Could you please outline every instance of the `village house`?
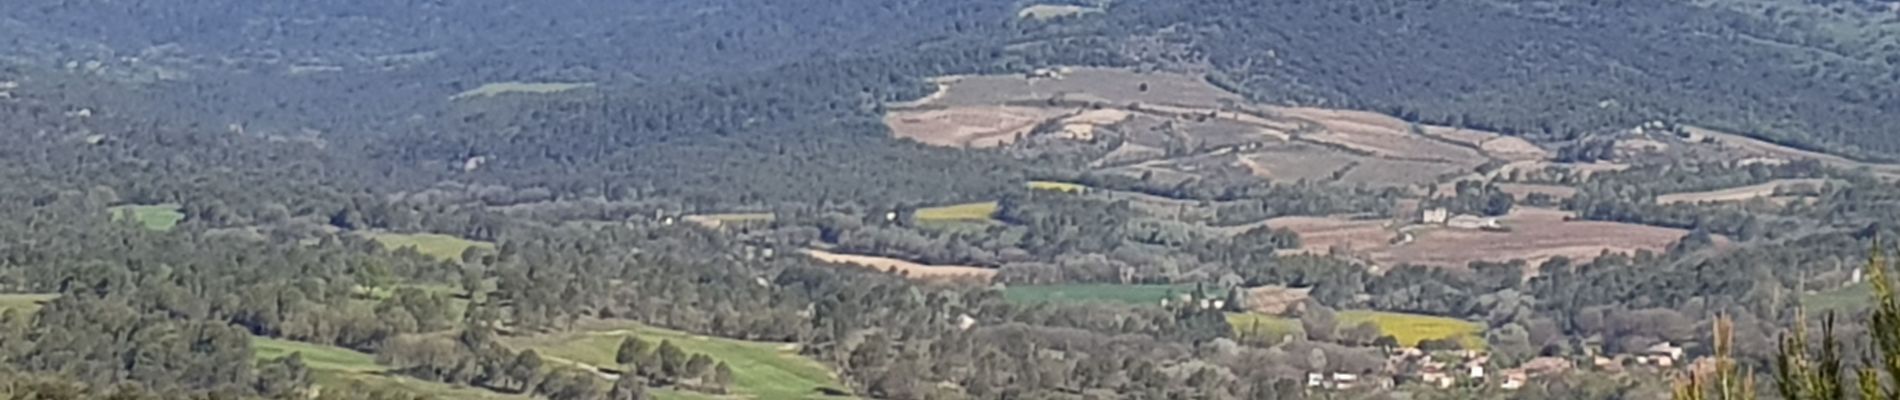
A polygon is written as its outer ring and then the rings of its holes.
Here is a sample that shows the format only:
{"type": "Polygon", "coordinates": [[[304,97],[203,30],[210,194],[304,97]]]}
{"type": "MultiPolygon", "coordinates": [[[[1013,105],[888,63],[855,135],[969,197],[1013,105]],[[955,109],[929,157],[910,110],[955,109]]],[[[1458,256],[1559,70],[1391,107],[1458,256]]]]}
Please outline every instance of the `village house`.
{"type": "Polygon", "coordinates": [[[1461,214],[1452,218],[1445,223],[1448,227],[1459,229],[1495,229],[1501,227],[1495,218],[1477,217],[1479,216],[1461,214]]]}

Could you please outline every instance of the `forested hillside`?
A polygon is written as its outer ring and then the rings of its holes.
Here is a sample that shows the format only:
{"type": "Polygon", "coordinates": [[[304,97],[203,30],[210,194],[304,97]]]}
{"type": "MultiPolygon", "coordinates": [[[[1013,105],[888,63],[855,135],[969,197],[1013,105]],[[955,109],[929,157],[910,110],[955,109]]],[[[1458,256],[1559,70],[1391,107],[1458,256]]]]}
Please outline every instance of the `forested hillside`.
{"type": "Polygon", "coordinates": [[[238,1],[19,0],[0,11],[0,397],[270,399],[961,399],[1658,398],[1698,360],[1736,360],[1764,376],[1775,368],[1774,341],[1816,309],[1867,315],[1870,287],[1888,287],[1857,260],[1898,231],[1900,165],[1878,163],[1900,155],[1900,67],[1889,1],[1704,0],[1700,1],[1299,0],[937,1],[238,1]]]}
{"type": "MultiPolygon", "coordinates": [[[[1615,130],[1656,119],[1736,130],[1787,143],[1886,158],[1899,148],[1888,133],[1900,104],[1899,50],[1889,41],[1840,41],[1823,35],[1836,27],[1795,14],[1763,15],[1679,2],[1583,1],[1502,2],[1477,0],[1320,2],[1174,1],[1120,1],[1098,21],[1076,22],[1087,32],[1112,32],[1114,40],[1180,44],[1156,61],[1205,63],[1217,72],[1213,80],[1258,98],[1316,105],[1335,105],[1389,112],[1410,119],[1546,137],[1571,138],[1615,130]]],[[[1875,21],[1892,19],[1877,12],[1866,18],[1875,21]]],[[[1862,7],[1890,7],[1888,3],[1870,2],[1862,7]]]]}

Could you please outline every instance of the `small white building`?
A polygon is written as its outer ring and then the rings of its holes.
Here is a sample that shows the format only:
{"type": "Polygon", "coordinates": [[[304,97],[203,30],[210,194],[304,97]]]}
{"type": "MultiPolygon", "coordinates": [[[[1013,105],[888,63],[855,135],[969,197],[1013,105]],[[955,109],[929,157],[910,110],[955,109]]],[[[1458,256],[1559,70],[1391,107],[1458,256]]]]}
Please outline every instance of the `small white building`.
{"type": "Polygon", "coordinates": [[[1499,228],[1500,226],[1496,218],[1480,217],[1472,215],[1459,215],[1449,219],[1446,223],[1447,226],[1458,229],[1488,229],[1499,228]]]}
{"type": "Polygon", "coordinates": [[[1450,217],[1450,214],[1448,209],[1440,207],[1426,210],[1423,213],[1421,217],[1421,223],[1428,224],[1446,224],[1450,217]]]}

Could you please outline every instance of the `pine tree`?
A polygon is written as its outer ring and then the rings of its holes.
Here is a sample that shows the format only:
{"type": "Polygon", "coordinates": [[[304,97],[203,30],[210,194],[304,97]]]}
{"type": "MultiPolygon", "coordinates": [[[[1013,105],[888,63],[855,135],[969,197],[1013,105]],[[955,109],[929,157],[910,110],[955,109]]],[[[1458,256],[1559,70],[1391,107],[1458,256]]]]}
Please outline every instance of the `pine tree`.
{"type": "MultiPolygon", "coordinates": [[[[1865,357],[1869,365],[1856,371],[1857,391],[1862,399],[1900,399],[1900,391],[1883,383],[1900,377],[1900,299],[1888,274],[1889,261],[1877,237],[1865,266],[1873,289],[1873,306],[1867,330],[1872,337],[1865,357]]],[[[1842,383],[1847,370],[1842,361],[1841,346],[1833,331],[1833,315],[1823,318],[1823,329],[1818,355],[1809,349],[1807,332],[1799,323],[1790,337],[1783,337],[1777,361],[1777,388],[1785,398],[1796,400],[1830,400],[1846,398],[1847,387],[1842,383]]]]}
{"type": "Polygon", "coordinates": [[[1733,347],[1733,322],[1727,316],[1716,318],[1712,331],[1714,369],[1706,374],[1691,372],[1677,382],[1673,395],[1673,400],[1751,400],[1757,398],[1752,373],[1746,368],[1740,367],[1732,355],[1733,347]]]}

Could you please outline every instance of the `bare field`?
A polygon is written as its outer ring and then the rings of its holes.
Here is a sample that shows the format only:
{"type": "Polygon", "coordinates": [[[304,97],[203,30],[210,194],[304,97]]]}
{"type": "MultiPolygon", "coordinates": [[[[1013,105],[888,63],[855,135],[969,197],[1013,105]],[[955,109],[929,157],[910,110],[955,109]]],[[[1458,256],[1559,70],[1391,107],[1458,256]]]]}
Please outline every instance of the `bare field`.
{"type": "Polygon", "coordinates": [[[988,282],[998,273],[995,269],[971,266],[950,266],[926,265],[908,261],[884,257],[833,253],[819,250],[806,250],[807,255],[824,262],[856,265],[880,271],[901,274],[910,279],[923,280],[964,280],[988,282]]]}
{"type": "Polygon", "coordinates": [[[1430,162],[1376,158],[1367,158],[1341,176],[1340,182],[1350,184],[1364,184],[1370,187],[1402,187],[1438,181],[1440,176],[1465,171],[1464,166],[1435,162],[1430,162]]]}
{"type": "Polygon", "coordinates": [[[1631,224],[1591,221],[1565,221],[1567,212],[1526,208],[1502,219],[1503,224],[1511,228],[1510,232],[1495,232],[1478,230],[1437,229],[1418,232],[1414,242],[1371,252],[1371,260],[1386,265],[1409,264],[1461,268],[1475,261],[1503,262],[1521,258],[1534,266],[1554,257],[1563,256],[1579,261],[1588,261],[1606,252],[1628,253],[1640,250],[1661,251],[1687,233],[1683,230],[1631,224]]]}
{"type": "Polygon", "coordinates": [[[1700,192],[1677,193],[1658,196],[1656,200],[1658,204],[1671,204],[1684,203],[1689,204],[1715,202],[1736,202],[1775,196],[1778,190],[1785,187],[1799,187],[1803,186],[1817,188],[1826,183],[1824,179],[1785,179],[1754,185],[1700,192]]]}
{"type": "Polygon", "coordinates": [[[1741,135],[1692,126],[1686,126],[1686,131],[1690,133],[1692,141],[1702,138],[1711,139],[1718,144],[1745,154],[1787,160],[1811,159],[1836,168],[1853,169],[1865,168],[1874,173],[1889,177],[1900,177],[1900,165],[1862,162],[1835,155],[1794,148],[1741,135]]]}
{"type": "Polygon", "coordinates": [[[1290,144],[1286,146],[1271,146],[1257,152],[1239,155],[1250,162],[1248,168],[1256,174],[1266,178],[1289,182],[1302,180],[1315,181],[1329,181],[1333,174],[1350,166],[1357,157],[1338,151],[1308,144],[1290,144]]]}
{"type": "Polygon", "coordinates": [[[1059,114],[1055,111],[1037,108],[1000,106],[971,106],[928,110],[894,111],[885,117],[885,121],[898,137],[938,146],[982,148],[998,146],[1009,143],[1028,133],[1036,126],[1046,120],[1059,114]]]}
{"type": "Polygon", "coordinates": [[[1555,185],[1539,184],[1513,183],[1497,183],[1496,186],[1504,192],[1512,195],[1520,200],[1533,193],[1541,193],[1558,200],[1567,199],[1577,194],[1579,190],[1573,187],[1555,185]]]}
{"type": "Polygon", "coordinates": [[[1265,222],[1266,226],[1276,229],[1289,229],[1299,234],[1302,246],[1298,251],[1310,254],[1327,254],[1335,248],[1350,253],[1386,248],[1395,234],[1386,228],[1386,220],[1349,220],[1340,218],[1295,216],[1270,219],[1265,222]]]}
{"type": "Polygon", "coordinates": [[[1303,135],[1302,139],[1338,145],[1383,157],[1442,161],[1451,163],[1477,165],[1487,161],[1487,157],[1476,150],[1441,142],[1412,133],[1412,124],[1387,115],[1361,111],[1310,108],[1279,108],[1274,110],[1281,115],[1307,121],[1323,127],[1324,131],[1316,134],[1303,135]]]}

